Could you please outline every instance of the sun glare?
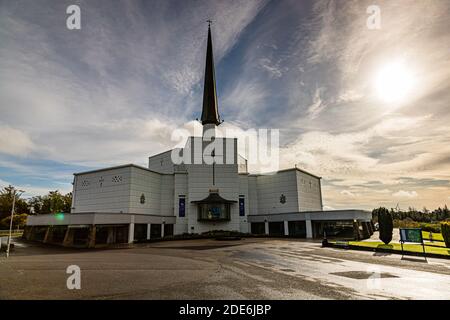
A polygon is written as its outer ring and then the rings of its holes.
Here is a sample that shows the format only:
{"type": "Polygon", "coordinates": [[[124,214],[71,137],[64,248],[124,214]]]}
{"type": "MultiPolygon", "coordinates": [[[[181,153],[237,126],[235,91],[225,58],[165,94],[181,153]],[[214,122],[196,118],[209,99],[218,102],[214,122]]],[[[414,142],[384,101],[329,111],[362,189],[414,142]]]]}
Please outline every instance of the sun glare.
{"type": "Polygon", "coordinates": [[[375,81],[375,87],[379,98],[387,103],[405,103],[412,92],[415,80],[410,68],[407,67],[403,61],[394,61],[383,66],[378,72],[375,81]]]}

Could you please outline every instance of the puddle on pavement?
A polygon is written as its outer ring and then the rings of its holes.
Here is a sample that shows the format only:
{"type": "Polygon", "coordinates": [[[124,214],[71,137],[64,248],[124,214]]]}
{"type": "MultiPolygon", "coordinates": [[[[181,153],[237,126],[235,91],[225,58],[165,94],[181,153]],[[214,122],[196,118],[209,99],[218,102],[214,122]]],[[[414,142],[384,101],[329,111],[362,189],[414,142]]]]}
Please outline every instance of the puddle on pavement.
{"type": "Polygon", "coordinates": [[[354,279],[368,279],[372,277],[383,278],[398,278],[398,276],[393,275],[389,273],[378,273],[362,271],[349,271],[345,272],[339,272],[331,273],[329,274],[341,276],[354,279]]]}
{"type": "Polygon", "coordinates": [[[281,271],[290,272],[295,272],[295,270],[291,269],[280,269],[281,271]]]}
{"type": "Polygon", "coordinates": [[[226,244],[222,245],[214,245],[196,246],[178,246],[162,247],[160,248],[167,249],[176,249],[195,250],[207,250],[223,248],[229,247],[236,246],[236,244],[226,244]]]}

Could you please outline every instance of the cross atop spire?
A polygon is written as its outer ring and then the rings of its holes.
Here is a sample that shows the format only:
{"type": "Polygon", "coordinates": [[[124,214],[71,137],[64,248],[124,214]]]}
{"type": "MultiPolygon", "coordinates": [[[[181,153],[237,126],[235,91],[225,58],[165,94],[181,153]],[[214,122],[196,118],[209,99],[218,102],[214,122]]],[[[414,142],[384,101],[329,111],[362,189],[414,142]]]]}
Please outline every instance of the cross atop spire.
{"type": "Polygon", "coordinates": [[[205,21],[208,23],[208,24],[209,29],[212,23],[212,20],[209,19],[205,21]]]}
{"type": "Polygon", "coordinates": [[[208,124],[220,125],[220,119],[218,111],[218,106],[216,89],[214,64],[212,44],[211,31],[210,24],[211,26],[212,21],[208,19],[208,30],[207,51],[206,55],[205,76],[204,84],[203,105],[201,119],[203,125],[208,124]]]}

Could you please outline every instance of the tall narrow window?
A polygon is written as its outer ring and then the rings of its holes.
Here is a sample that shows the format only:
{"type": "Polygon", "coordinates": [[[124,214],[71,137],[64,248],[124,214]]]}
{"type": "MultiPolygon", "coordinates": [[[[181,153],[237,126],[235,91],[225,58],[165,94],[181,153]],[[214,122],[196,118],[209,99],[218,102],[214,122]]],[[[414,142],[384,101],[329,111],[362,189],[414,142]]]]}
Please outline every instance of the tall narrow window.
{"type": "Polygon", "coordinates": [[[185,217],[185,196],[180,195],[179,198],[179,217],[185,217]]]}
{"type": "Polygon", "coordinates": [[[239,215],[241,216],[245,216],[245,200],[244,196],[239,196],[239,215]]]}

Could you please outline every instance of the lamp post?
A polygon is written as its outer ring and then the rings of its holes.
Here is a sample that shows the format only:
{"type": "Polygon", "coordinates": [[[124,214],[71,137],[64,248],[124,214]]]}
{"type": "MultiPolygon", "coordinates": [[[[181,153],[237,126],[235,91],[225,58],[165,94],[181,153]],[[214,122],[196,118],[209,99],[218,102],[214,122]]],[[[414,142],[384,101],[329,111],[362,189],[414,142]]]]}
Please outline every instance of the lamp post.
{"type": "Polygon", "coordinates": [[[7,259],[9,257],[11,240],[12,236],[12,231],[14,214],[16,197],[17,192],[20,192],[19,196],[19,198],[21,194],[25,192],[26,191],[21,190],[17,190],[13,188],[12,191],[13,196],[13,200],[11,212],[10,226],[8,239],[7,243],[6,256],[7,259]]]}

